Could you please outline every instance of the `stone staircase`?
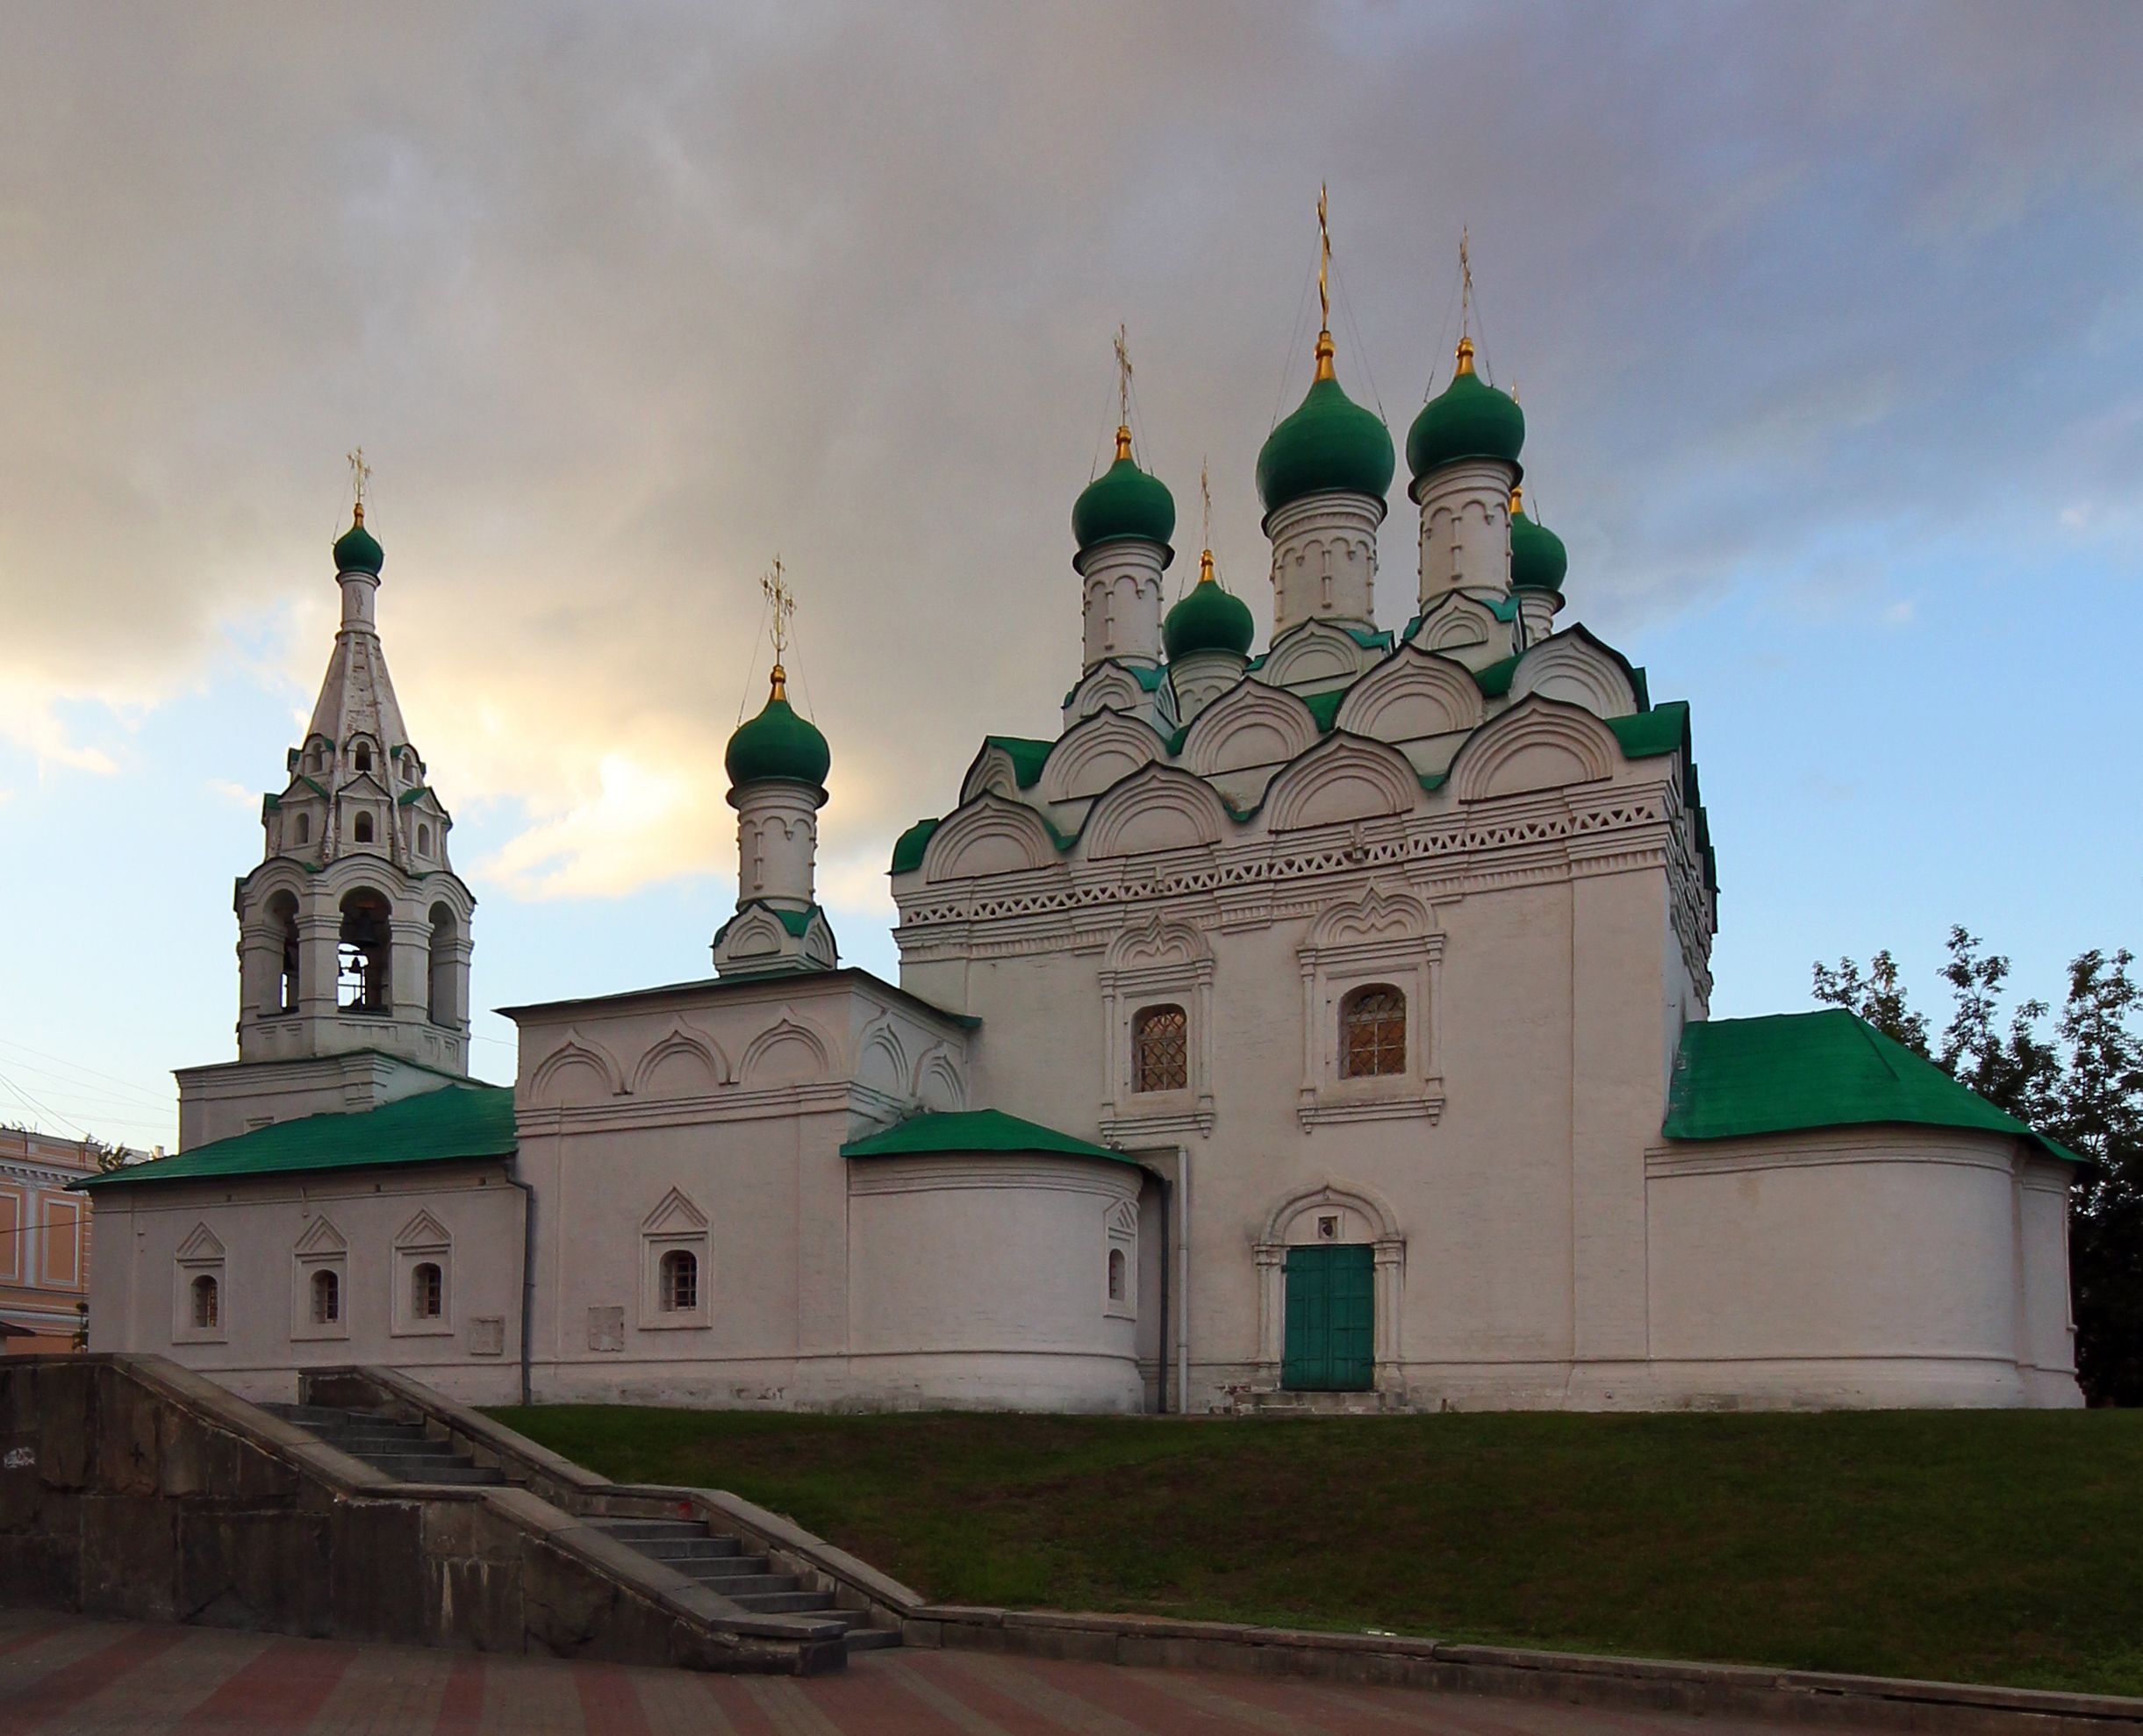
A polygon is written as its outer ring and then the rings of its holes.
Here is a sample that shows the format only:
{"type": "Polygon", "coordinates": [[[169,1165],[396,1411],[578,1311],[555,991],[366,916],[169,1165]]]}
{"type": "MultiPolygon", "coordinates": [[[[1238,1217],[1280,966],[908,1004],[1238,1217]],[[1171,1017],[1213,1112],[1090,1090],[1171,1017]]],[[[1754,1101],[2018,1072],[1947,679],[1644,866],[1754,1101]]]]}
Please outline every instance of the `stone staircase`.
{"type": "Polygon", "coordinates": [[[1258,1388],[1236,1393],[1230,1398],[1229,1413],[1237,1417],[1373,1416],[1402,1410],[1404,1405],[1377,1390],[1330,1391],[1304,1391],[1258,1388]]]}
{"type": "Polygon", "coordinates": [[[477,1466],[470,1453],[429,1435],[422,1424],[399,1421],[379,1412],[305,1404],[269,1403],[260,1407],[390,1476],[414,1483],[497,1485],[514,1481],[496,1467],[477,1466]]]}
{"type": "Polygon", "coordinates": [[[626,1546],[684,1574],[749,1611],[764,1614],[807,1614],[847,1626],[845,1643],[848,1652],[900,1646],[899,1629],[870,1626],[864,1612],[836,1608],[833,1591],[807,1589],[799,1575],[775,1570],[767,1553],[751,1552],[740,1538],[718,1532],[706,1521],[608,1517],[591,1521],[598,1529],[626,1546]]]}
{"type": "MultiPolygon", "coordinates": [[[[754,1553],[743,1539],[719,1532],[705,1521],[595,1516],[587,1522],[616,1541],[694,1580],[714,1594],[754,1614],[807,1616],[845,1627],[844,1649],[851,1653],[900,1645],[899,1629],[870,1625],[864,1612],[836,1608],[835,1592],[809,1589],[799,1575],[778,1570],[765,1553],[754,1553]]],[[[270,1403],[262,1408],[387,1474],[413,1483],[498,1484],[523,1481],[493,1466],[477,1466],[469,1452],[430,1434],[423,1423],[400,1420],[383,1411],[303,1403],[270,1403]]]]}

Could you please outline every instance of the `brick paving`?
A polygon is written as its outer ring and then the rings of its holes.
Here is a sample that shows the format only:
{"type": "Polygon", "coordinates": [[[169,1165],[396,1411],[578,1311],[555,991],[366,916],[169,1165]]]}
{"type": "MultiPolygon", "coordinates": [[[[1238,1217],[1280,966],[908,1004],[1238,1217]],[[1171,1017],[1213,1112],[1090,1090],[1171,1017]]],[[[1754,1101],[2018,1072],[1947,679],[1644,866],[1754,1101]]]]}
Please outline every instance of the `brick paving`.
{"type": "Polygon", "coordinates": [[[1237,1675],[1055,1662],[969,1653],[904,1650],[859,1654],[844,1675],[813,1680],[734,1676],[290,1638],[0,1610],[0,1736],[155,1736],[155,1732],[312,1732],[316,1736],[479,1736],[479,1732],[558,1732],[558,1736],[1767,1736],[1788,1726],[1622,1712],[1396,1689],[1365,1689],[1237,1675]]]}

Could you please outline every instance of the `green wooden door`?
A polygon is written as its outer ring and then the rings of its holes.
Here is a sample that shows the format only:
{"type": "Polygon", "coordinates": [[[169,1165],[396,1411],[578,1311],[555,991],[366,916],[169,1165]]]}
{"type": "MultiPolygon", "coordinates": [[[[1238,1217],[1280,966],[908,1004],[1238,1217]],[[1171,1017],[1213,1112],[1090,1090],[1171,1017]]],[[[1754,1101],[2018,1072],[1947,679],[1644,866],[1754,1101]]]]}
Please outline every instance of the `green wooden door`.
{"type": "Polygon", "coordinates": [[[1285,1337],[1282,1385],[1287,1390],[1368,1390],[1373,1379],[1373,1253],[1370,1246],[1322,1245],[1288,1248],[1285,1268],[1285,1337]]]}

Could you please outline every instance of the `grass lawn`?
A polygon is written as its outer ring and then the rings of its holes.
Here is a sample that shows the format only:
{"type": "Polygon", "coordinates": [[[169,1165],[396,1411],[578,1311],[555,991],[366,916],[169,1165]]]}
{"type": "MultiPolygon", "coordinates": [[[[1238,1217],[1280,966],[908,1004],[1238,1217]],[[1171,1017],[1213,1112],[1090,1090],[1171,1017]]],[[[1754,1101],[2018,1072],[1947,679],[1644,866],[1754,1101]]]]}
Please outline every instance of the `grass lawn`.
{"type": "Polygon", "coordinates": [[[783,1513],[941,1601],[1158,1613],[1614,1653],[2143,1694],[2143,1411],[1658,1416],[1466,1415],[1250,1422],[985,1415],[797,1416],[598,1406],[496,1410],[499,1419],[611,1478],[725,1488],[783,1513]]]}

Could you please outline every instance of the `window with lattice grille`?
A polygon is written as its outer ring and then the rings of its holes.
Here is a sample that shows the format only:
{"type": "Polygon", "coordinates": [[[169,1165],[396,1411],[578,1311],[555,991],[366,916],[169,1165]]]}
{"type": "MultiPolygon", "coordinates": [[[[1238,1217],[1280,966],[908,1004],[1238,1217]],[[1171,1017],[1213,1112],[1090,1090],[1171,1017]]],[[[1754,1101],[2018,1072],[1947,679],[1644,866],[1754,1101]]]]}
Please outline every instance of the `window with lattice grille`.
{"type": "Polygon", "coordinates": [[[1371,985],[1354,990],[1343,1000],[1340,1014],[1340,1071],[1342,1078],[1361,1078],[1403,1074],[1406,1070],[1406,1009],[1404,994],[1389,985],[1371,985]]]}
{"type": "Polygon", "coordinates": [[[1142,1009],[1134,1020],[1135,1073],[1134,1090],[1140,1093],[1182,1090],[1188,1087],[1187,1018],[1182,1006],[1166,1005],[1142,1009]]]}

